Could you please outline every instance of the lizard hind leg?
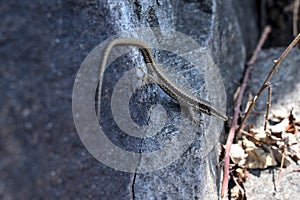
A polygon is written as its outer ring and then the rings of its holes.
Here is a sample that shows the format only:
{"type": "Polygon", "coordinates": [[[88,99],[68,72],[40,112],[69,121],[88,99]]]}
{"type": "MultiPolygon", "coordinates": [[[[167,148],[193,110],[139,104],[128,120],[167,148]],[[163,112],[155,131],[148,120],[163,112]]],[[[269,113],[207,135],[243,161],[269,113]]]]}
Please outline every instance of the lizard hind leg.
{"type": "Polygon", "coordinates": [[[198,117],[200,117],[199,115],[199,111],[195,111],[193,108],[189,107],[188,110],[190,119],[192,122],[193,126],[198,127],[202,125],[204,125],[204,123],[202,119],[198,117]]]}
{"type": "Polygon", "coordinates": [[[143,68],[142,67],[138,68],[143,72],[142,83],[142,85],[145,85],[149,82],[155,82],[155,80],[156,80],[154,75],[151,74],[143,68]]]}
{"type": "Polygon", "coordinates": [[[198,127],[200,125],[204,125],[204,124],[203,120],[199,118],[199,116],[198,111],[196,111],[191,107],[189,107],[188,110],[190,115],[189,115],[192,121],[194,126],[198,127]]]}
{"type": "Polygon", "coordinates": [[[155,83],[156,81],[156,79],[154,75],[150,74],[143,69],[141,67],[141,71],[142,70],[144,74],[142,78],[142,85],[146,85],[146,83],[150,82],[155,83]]]}
{"type": "Polygon", "coordinates": [[[139,67],[139,68],[142,72],[143,74],[142,81],[142,85],[144,85],[148,82],[149,78],[149,76],[147,72],[143,67],[139,67]]]}

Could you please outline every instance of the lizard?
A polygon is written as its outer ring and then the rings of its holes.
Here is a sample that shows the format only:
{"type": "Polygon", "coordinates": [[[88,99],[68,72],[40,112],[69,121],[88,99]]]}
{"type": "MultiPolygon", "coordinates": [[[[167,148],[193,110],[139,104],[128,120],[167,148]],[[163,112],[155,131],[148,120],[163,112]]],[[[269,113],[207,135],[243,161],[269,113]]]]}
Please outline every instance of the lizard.
{"type": "MultiPolygon", "coordinates": [[[[112,41],[107,45],[104,51],[101,63],[99,69],[99,76],[98,99],[102,98],[101,97],[100,87],[102,84],[102,78],[107,62],[109,54],[112,48],[116,46],[132,46],[136,47],[141,50],[145,62],[147,67],[148,73],[150,72],[152,78],[162,89],[164,91],[172,97],[185,103],[188,107],[192,115],[194,111],[200,111],[208,115],[214,116],[222,120],[227,121],[228,117],[223,113],[219,111],[211,105],[211,103],[205,100],[198,98],[182,89],[170,79],[165,74],[160,66],[156,62],[150,48],[148,44],[142,40],[133,38],[120,38],[112,41]]],[[[100,105],[97,105],[98,109],[97,110],[98,117],[100,113],[100,105]]]]}

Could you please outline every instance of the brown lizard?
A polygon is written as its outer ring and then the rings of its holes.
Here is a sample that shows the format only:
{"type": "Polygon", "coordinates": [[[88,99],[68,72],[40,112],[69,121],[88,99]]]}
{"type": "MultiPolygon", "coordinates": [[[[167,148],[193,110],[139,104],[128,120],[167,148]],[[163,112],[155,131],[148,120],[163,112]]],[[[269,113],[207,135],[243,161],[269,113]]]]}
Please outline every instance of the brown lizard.
{"type": "MultiPolygon", "coordinates": [[[[120,39],[116,39],[109,43],[104,52],[102,61],[100,66],[99,77],[100,84],[98,89],[101,90],[100,86],[102,85],[102,78],[107,61],[109,53],[114,46],[124,45],[127,46],[134,46],[140,49],[143,55],[147,68],[152,76],[151,77],[164,91],[174,98],[179,100],[187,105],[191,111],[200,111],[206,114],[214,116],[225,121],[228,119],[225,113],[220,112],[212,106],[210,102],[198,98],[190,94],[176,85],[176,84],[169,79],[162,70],[160,66],[156,64],[153,54],[151,52],[150,48],[147,43],[142,40],[138,39],[130,38],[122,38],[120,39]]],[[[100,105],[96,105],[98,106],[97,113],[99,117],[100,111],[100,105]]],[[[98,99],[101,98],[101,92],[98,91],[98,99]]]]}

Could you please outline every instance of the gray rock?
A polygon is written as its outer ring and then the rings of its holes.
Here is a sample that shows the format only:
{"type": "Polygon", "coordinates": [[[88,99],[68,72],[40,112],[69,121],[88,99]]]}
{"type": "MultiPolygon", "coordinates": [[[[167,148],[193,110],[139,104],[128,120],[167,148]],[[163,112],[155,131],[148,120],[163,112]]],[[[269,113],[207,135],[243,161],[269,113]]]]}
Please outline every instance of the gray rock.
{"type": "MultiPolygon", "coordinates": [[[[0,197],[4,199],[37,199],[41,198],[52,199],[60,198],[65,199],[132,199],[199,199],[218,198],[217,147],[218,133],[208,132],[202,125],[197,132],[194,141],[181,157],[166,167],[157,171],[141,174],[135,174],[117,171],[102,164],[92,157],[82,144],[74,127],[71,104],[72,90],[77,70],[83,60],[96,45],[114,34],[133,29],[138,25],[157,26],[160,30],[169,29],[184,33],[199,43],[219,68],[226,87],[228,102],[228,109],[232,107],[232,96],[236,87],[233,79],[241,77],[245,52],[238,23],[230,0],[225,2],[213,0],[199,1],[115,1],[111,0],[103,1],[76,0],[60,1],[5,1],[0,6],[1,19],[0,38],[1,88],[4,92],[0,100],[1,132],[0,197]],[[202,147],[207,144],[208,150],[202,147]]],[[[130,105],[133,110],[133,116],[138,124],[144,125],[147,118],[147,111],[152,104],[157,102],[167,106],[166,110],[172,118],[161,137],[154,140],[141,140],[122,134],[113,120],[109,107],[103,108],[102,121],[111,120],[111,123],[104,123],[103,128],[114,134],[108,138],[119,146],[129,151],[144,152],[154,150],[164,144],[160,141],[177,134],[175,125],[179,118],[176,102],[155,85],[150,85],[146,90],[138,91],[136,95],[142,95],[142,102],[149,98],[151,104],[145,102],[145,107],[135,112],[136,104],[130,105]]],[[[111,87],[131,66],[135,67],[144,65],[138,51],[133,51],[112,63],[105,75],[103,102],[110,102],[111,87]]],[[[176,68],[177,57],[172,58],[169,53],[156,51],[157,58],[172,66],[192,84],[192,91],[204,98],[210,98],[207,92],[205,73],[200,72],[200,82],[193,80],[195,73],[185,60],[179,61],[184,66],[176,68]]],[[[208,116],[202,116],[205,122],[209,122],[208,116]]],[[[181,81],[173,74],[175,81],[181,81]]],[[[159,115],[155,110],[152,116],[159,115]]],[[[224,102],[225,98],[217,101],[224,102]]]]}
{"type": "Polygon", "coordinates": [[[235,10],[238,20],[239,25],[241,30],[243,41],[246,48],[246,52],[247,58],[249,58],[253,52],[257,44],[259,34],[258,25],[259,18],[258,13],[258,7],[257,2],[253,1],[233,1],[234,10],[235,10]]]}
{"type": "MultiPolygon", "coordinates": [[[[135,25],[128,24],[132,27],[125,27],[122,21],[137,20],[132,24],[151,24],[159,25],[160,29],[168,28],[175,29],[190,36],[194,39],[214,57],[217,64],[220,68],[226,88],[227,94],[230,100],[235,89],[235,84],[232,80],[232,71],[234,71],[237,79],[241,77],[245,55],[245,51],[243,46],[243,42],[236,17],[230,3],[210,1],[196,2],[198,1],[172,3],[171,6],[164,6],[160,7],[156,2],[137,1],[135,5],[141,14],[134,18],[131,14],[125,15],[129,18],[120,17],[115,20],[122,31],[130,29],[135,25]],[[168,15],[176,17],[169,19],[168,15]],[[150,23],[148,18],[152,19],[150,23]]],[[[140,199],[147,198],[153,198],[162,199],[166,198],[179,199],[200,199],[217,198],[218,184],[216,172],[217,161],[216,146],[218,134],[208,133],[202,129],[192,144],[190,149],[180,157],[177,161],[166,167],[158,171],[142,174],[135,174],[129,189],[132,193],[132,198],[140,199]],[[216,137],[207,138],[207,140],[214,140],[208,148],[211,149],[210,153],[203,158],[199,157],[199,151],[201,152],[203,144],[202,134],[206,135],[211,134],[216,137]],[[209,174],[208,176],[203,174],[209,174]]],[[[113,6],[118,10],[126,4],[122,3],[117,3],[113,6]]],[[[133,13],[134,8],[129,7],[127,13],[133,13]]],[[[153,147],[147,143],[143,146],[153,147]]],[[[184,78],[190,79],[189,75],[184,78]]],[[[197,83],[192,86],[197,87],[197,83]]]]}

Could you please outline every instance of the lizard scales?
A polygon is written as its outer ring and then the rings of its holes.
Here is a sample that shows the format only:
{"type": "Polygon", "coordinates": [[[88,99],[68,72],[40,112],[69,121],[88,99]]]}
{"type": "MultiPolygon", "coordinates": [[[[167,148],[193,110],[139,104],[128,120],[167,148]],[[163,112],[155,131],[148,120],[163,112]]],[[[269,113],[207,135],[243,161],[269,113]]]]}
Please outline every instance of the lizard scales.
{"type": "MultiPolygon", "coordinates": [[[[125,45],[135,46],[141,50],[148,69],[155,74],[157,78],[156,82],[160,85],[163,90],[171,96],[180,100],[186,104],[194,109],[202,112],[206,114],[214,116],[225,121],[228,119],[227,116],[213,107],[210,102],[200,99],[190,94],[183,90],[174,83],[165,75],[160,66],[156,64],[154,57],[147,43],[142,40],[138,39],[130,38],[119,38],[121,39],[116,39],[109,43],[104,52],[102,61],[100,66],[99,77],[100,85],[101,85],[103,73],[107,62],[108,56],[111,50],[114,46],[125,45]]],[[[98,91],[98,100],[100,97],[101,93],[98,91]]],[[[99,110],[100,105],[98,105],[98,110],[99,110]]],[[[100,113],[98,112],[98,117],[100,113]]]]}

